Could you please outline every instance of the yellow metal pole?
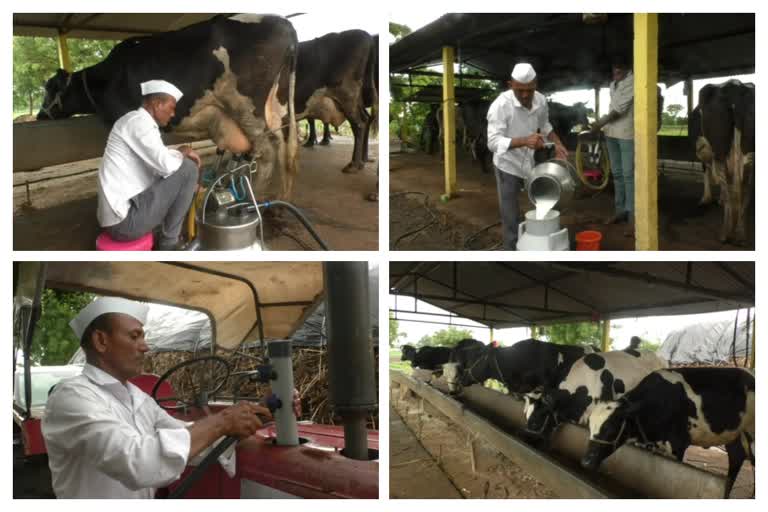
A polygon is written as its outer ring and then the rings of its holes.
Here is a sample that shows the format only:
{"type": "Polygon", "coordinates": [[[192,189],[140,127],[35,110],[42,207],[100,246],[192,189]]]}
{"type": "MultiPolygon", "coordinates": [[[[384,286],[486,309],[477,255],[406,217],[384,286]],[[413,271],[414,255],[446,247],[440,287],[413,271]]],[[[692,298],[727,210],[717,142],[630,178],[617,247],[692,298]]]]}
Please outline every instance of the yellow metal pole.
{"type": "Polygon", "coordinates": [[[456,185],[455,122],[454,59],[454,48],[449,46],[445,46],[442,53],[443,59],[443,102],[444,150],[445,194],[441,196],[441,200],[446,201],[455,196],[456,190],[456,185]]]}
{"type": "Polygon", "coordinates": [[[755,331],[756,327],[755,326],[756,322],[753,316],[752,329],[752,345],[750,353],[750,357],[749,366],[753,370],[755,367],[755,339],[756,341],[755,331]]]}
{"type": "Polygon", "coordinates": [[[66,37],[63,33],[59,33],[57,40],[58,46],[58,52],[59,62],[60,68],[68,72],[72,72],[72,68],[69,53],[66,37]]]}
{"type": "Polygon", "coordinates": [[[658,15],[653,13],[635,13],[634,18],[634,114],[635,136],[635,200],[636,242],[635,246],[637,250],[658,250],[658,190],[657,167],[657,117],[658,35],[658,15]]]}
{"type": "Polygon", "coordinates": [[[538,331],[538,329],[536,325],[534,324],[535,325],[531,325],[531,338],[533,339],[537,339],[538,331]]]}
{"type": "Polygon", "coordinates": [[[494,340],[494,330],[491,326],[491,328],[489,328],[490,332],[490,338],[489,343],[492,343],[494,340]]]}
{"type": "Polygon", "coordinates": [[[602,328],[601,351],[605,352],[609,351],[611,343],[610,340],[610,321],[611,320],[607,319],[602,321],[602,328]]]}

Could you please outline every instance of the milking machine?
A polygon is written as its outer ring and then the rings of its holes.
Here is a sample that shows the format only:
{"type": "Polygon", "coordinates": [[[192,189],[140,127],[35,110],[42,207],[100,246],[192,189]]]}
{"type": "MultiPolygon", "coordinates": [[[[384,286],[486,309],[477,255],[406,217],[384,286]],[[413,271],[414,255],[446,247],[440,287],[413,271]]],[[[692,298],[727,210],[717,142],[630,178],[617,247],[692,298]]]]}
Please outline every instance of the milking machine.
{"type": "Polygon", "coordinates": [[[278,207],[286,210],[295,216],[323,250],[330,250],[301,211],[293,205],[284,201],[258,201],[252,186],[252,177],[257,171],[254,161],[245,161],[239,157],[232,158],[222,169],[223,154],[220,154],[213,170],[208,172],[208,178],[201,203],[197,205],[195,213],[197,236],[188,248],[192,250],[255,251],[268,250],[264,240],[264,221],[263,212],[268,209],[278,207]]]}
{"type": "Polygon", "coordinates": [[[560,227],[560,212],[554,209],[555,205],[565,206],[572,198],[576,188],[576,169],[567,161],[554,158],[555,144],[550,142],[545,144],[544,149],[536,154],[534,160],[539,163],[533,168],[531,175],[525,184],[526,191],[535,209],[525,213],[525,220],[519,224],[517,250],[525,251],[534,250],[550,251],[557,250],[569,250],[570,246],[568,230],[560,227]]]}

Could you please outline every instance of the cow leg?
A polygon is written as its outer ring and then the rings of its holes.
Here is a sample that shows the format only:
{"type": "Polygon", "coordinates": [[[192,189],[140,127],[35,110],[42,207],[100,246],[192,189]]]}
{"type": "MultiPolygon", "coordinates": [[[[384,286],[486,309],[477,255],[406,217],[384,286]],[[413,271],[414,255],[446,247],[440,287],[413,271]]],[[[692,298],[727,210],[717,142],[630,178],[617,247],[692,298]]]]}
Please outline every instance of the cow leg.
{"type": "Polygon", "coordinates": [[[741,439],[737,439],[725,446],[728,456],[729,464],[725,490],[723,497],[727,499],[731,492],[733,485],[746,457],[746,453],[742,444],[741,439]]]}
{"type": "Polygon", "coordinates": [[[369,162],[375,162],[375,159],[369,158],[369,139],[373,122],[374,120],[374,116],[369,114],[366,121],[363,138],[363,161],[368,163],[369,162]]]}
{"type": "Polygon", "coordinates": [[[348,173],[356,173],[360,171],[364,168],[364,163],[362,157],[363,131],[363,124],[354,119],[348,118],[354,135],[354,147],[352,161],[343,168],[341,172],[348,173]]]}
{"type": "Polygon", "coordinates": [[[307,119],[308,125],[308,135],[307,140],[303,146],[309,148],[314,146],[317,142],[315,124],[314,119],[310,118],[307,119]]]}
{"type": "Polygon", "coordinates": [[[703,194],[699,202],[699,206],[703,206],[711,204],[712,200],[711,185],[710,172],[711,174],[711,166],[706,163],[703,163],[704,173],[703,177],[704,179],[704,187],[703,194]]]}
{"type": "Polygon", "coordinates": [[[328,122],[324,122],[323,127],[323,137],[319,145],[323,145],[324,146],[329,145],[331,140],[331,136],[329,124],[328,122]]]}
{"type": "Polygon", "coordinates": [[[720,201],[723,207],[723,222],[721,228],[719,240],[722,244],[726,242],[731,231],[732,220],[731,199],[731,192],[727,177],[726,163],[716,160],[712,160],[712,174],[719,183],[720,187],[720,201]]]}

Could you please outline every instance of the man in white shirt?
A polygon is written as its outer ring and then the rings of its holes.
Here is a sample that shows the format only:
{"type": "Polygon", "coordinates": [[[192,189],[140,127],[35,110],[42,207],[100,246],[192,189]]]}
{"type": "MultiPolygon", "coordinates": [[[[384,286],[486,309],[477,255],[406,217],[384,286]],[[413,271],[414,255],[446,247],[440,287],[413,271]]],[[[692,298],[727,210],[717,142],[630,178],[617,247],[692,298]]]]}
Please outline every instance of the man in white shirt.
{"type": "Polygon", "coordinates": [[[526,180],[530,177],[534,164],[534,151],[543,148],[546,140],[556,143],[556,158],[567,159],[567,151],[553,130],[549,120],[547,102],[545,96],[537,91],[536,72],[529,63],[517,63],[514,68],[508,83],[510,90],[503,93],[492,103],[487,114],[488,126],[488,148],[493,154],[504,245],[506,250],[515,250],[518,236],[519,215],[518,195],[526,180]]]}
{"type": "Polygon", "coordinates": [[[606,143],[614,179],[615,197],[615,213],[606,223],[630,222],[626,232],[629,235],[633,234],[634,212],[634,120],[633,112],[634,102],[634,79],[628,59],[622,56],[615,56],[612,60],[612,81],[610,85],[610,106],[608,114],[595,122],[592,127],[592,131],[596,132],[605,127],[606,143]]]}
{"type": "Polygon", "coordinates": [[[144,354],[148,351],[143,329],[148,309],[146,305],[119,298],[103,297],[88,305],[70,324],[81,341],[87,362],[81,375],[60,381],[53,390],[47,402],[42,428],[48,454],[54,492],[58,498],[153,498],[156,488],[167,485],[178,479],[190,460],[223,436],[248,437],[256,432],[262,424],[257,415],[272,416],[267,408],[247,402],[239,403],[189,425],[172,417],[145,393],[127,381],[142,372],[144,354]]]}
{"type": "Polygon", "coordinates": [[[141,84],[143,98],[141,107],[122,116],[112,127],[98,174],[98,205],[97,216],[100,226],[105,229],[113,239],[120,241],[136,240],[161,225],[160,236],[155,245],[158,250],[173,250],[179,248],[179,239],[184,219],[191,205],[196,186],[201,159],[188,145],[175,149],[167,148],[162,140],[159,128],[167,125],[174,116],[177,102],[183,93],[171,83],[161,80],[152,80],[141,84]]]}

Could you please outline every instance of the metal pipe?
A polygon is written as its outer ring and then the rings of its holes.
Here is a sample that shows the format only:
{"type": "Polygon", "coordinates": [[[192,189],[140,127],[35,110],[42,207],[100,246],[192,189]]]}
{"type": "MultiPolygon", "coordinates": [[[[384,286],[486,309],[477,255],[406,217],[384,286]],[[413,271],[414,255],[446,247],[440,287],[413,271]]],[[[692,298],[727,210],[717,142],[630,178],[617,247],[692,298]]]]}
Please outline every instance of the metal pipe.
{"type": "Polygon", "coordinates": [[[272,390],[283,404],[274,412],[277,434],[277,444],[284,446],[295,446],[299,444],[297,422],[292,408],[294,383],[291,352],[292,352],[292,341],[273,341],[268,344],[268,350],[270,362],[274,370],[275,379],[270,381],[272,390]]]}
{"type": "Polygon", "coordinates": [[[326,314],[328,330],[328,364],[330,401],[335,411],[341,416],[345,429],[345,456],[358,460],[368,460],[367,437],[365,428],[361,426],[361,418],[377,407],[373,350],[370,330],[369,301],[369,279],[367,262],[324,262],[324,279],[326,302],[326,314]]]}

